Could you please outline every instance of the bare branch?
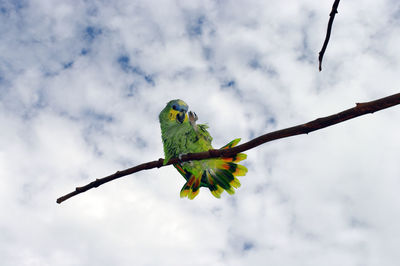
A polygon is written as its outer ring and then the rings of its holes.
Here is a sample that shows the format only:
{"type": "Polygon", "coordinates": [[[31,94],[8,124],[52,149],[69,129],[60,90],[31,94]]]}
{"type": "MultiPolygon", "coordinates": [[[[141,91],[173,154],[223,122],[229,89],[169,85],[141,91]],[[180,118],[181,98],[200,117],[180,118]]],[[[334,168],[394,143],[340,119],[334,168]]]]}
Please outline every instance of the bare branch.
{"type": "Polygon", "coordinates": [[[336,114],[329,116],[316,119],[307,123],[280,130],[268,133],[258,137],[250,141],[229,149],[217,150],[213,149],[208,151],[183,155],[181,159],[176,158],[172,158],[167,164],[163,165],[163,159],[161,158],[157,160],[141,164],[131,168],[122,171],[118,171],[115,173],[106,177],[98,179],[82,187],[78,187],[72,192],[57,199],[57,203],[60,203],[74,196],[113,180],[142,170],[146,170],[154,168],[159,168],[168,165],[193,160],[199,160],[220,157],[228,157],[253,148],[270,141],[297,135],[309,133],[356,117],[371,113],[400,104],[400,93],[399,93],[373,101],[362,103],[356,103],[356,106],[336,114]]]}
{"type": "Polygon", "coordinates": [[[327,28],[326,36],[324,41],[323,46],[320,52],[319,53],[319,71],[323,70],[322,69],[322,63],[323,57],[329,41],[331,33],[333,21],[335,17],[336,13],[338,13],[337,9],[339,4],[340,0],[335,0],[330,13],[330,17],[327,28]]]}

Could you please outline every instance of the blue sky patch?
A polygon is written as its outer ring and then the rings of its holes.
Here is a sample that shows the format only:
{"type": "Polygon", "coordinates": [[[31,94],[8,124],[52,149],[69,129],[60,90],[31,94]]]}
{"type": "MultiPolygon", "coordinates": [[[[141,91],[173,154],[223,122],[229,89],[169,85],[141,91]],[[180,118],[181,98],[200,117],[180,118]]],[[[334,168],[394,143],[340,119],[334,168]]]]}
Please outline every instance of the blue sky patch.
{"type": "Polygon", "coordinates": [[[233,80],[229,80],[225,82],[220,86],[223,88],[230,87],[234,87],[236,84],[237,83],[233,80]]]}
{"type": "Polygon", "coordinates": [[[203,33],[204,21],[205,23],[206,18],[203,14],[195,19],[191,20],[189,20],[187,27],[187,32],[190,37],[197,37],[202,35],[203,33]]]}
{"type": "Polygon", "coordinates": [[[0,7],[0,13],[4,15],[8,13],[8,10],[4,7],[0,7]]]}
{"type": "Polygon", "coordinates": [[[249,241],[247,241],[243,243],[242,250],[244,251],[248,251],[254,248],[254,243],[249,241]]]}
{"type": "Polygon", "coordinates": [[[18,12],[20,10],[28,6],[28,2],[25,0],[14,0],[12,1],[7,1],[0,3],[1,5],[0,9],[2,14],[6,14],[9,13],[10,10],[14,10],[18,12]]]}
{"type": "Polygon", "coordinates": [[[141,148],[146,148],[148,145],[145,139],[144,139],[140,137],[136,137],[135,139],[135,143],[138,148],[143,149],[141,148]]]}
{"type": "Polygon", "coordinates": [[[301,31],[302,35],[301,43],[299,46],[298,52],[299,54],[297,58],[297,60],[309,63],[310,64],[314,64],[316,59],[315,52],[316,51],[311,50],[310,46],[309,45],[309,39],[307,31],[303,28],[301,31]]]}
{"type": "Polygon", "coordinates": [[[130,57],[126,55],[121,55],[117,60],[122,70],[127,73],[131,73],[136,74],[142,77],[146,82],[147,83],[153,86],[155,85],[155,82],[152,75],[145,73],[139,66],[135,66],[131,65],[130,61],[130,57]]]}
{"type": "Polygon", "coordinates": [[[130,84],[127,89],[126,97],[127,95],[127,97],[131,97],[135,95],[138,89],[136,85],[134,84],[130,84]]]}
{"type": "Polygon", "coordinates": [[[98,8],[95,6],[90,6],[92,7],[88,7],[86,10],[86,14],[90,16],[97,16],[98,14],[98,8]]]}
{"type": "Polygon", "coordinates": [[[203,47],[202,51],[203,53],[204,58],[207,60],[211,60],[213,56],[213,51],[211,47],[203,47]]]}
{"type": "Polygon", "coordinates": [[[266,65],[261,64],[259,59],[255,58],[252,58],[248,63],[249,67],[255,70],[260,70],[268,74],[268,76],[273,77],[277,76],[278,74],[274,67],[271,65],[266,64],[266,65]]]}
{"type": "Polygon", "coordinates": [[[118,62],[120,66],[123,71],[128,72],[130,71],[131,67],[129,63],[130,60],[128,56],[124,55],[122,56],[120,56],[117,61],[118,61],[118,62]]]}
{"type": "Polygon", "coordinates": [[[74,61],[69,61],[71,62],[64,63],[63,66],[64,69],[68,69],[72,67],[74,63],[74,61]]]}
{"type": "Polygon", "coordinates": [[[91,26],[87,26],[85,30],[85,36],[84,34],[85,39],[89,41],[90,42],[94,41],[98,36],[102,34],[102,29],[97,27],[91,26]]]}
{"type": "Polygon", "coordinates": [[[20,0],[16,0],[12,1],[5,1],[0,2],[0,14],[5,16],[10,14],[10,12],[14,11],[18,12],[22,9],[27,6],[27,5],[26,1],[20,0]]]}
{"type": "Polygon", "coordinates": [[[254,58],[255,59],[250,60],[249,65],[250,67],[254,69],[258,69],[262,67],[261,66],[258,60],[254,58]]]}
{"type": "Polygon", "coordinates": [[[89,49],[83,48],[80,53],[80,55],[84,55],[83,56],[89,53],[89,49]]]}
{"type": "Polygon", "coordinates": [[[267,121],[267,124],[274,125],[276,125],[276,119],[274,117],[270,117],[267,121]]]}
{"type": "Polygon", "coordinates": [[[110,115],[108,115],[104,113],[95,112],[97,111],[90,109],[88,109],[83,112],[83,115],[93,121],[98,122],[104,122],[109,123],[114,121],[114,118],[110,115]]]}

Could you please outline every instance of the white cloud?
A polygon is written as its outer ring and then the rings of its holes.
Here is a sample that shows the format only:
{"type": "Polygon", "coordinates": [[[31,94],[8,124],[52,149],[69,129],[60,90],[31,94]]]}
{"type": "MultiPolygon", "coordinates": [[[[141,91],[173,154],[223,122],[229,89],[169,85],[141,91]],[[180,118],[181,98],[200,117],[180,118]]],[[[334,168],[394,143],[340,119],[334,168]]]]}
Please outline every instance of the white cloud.
{"type": "Polygon", "coordinates": [[[184,99],[199,116],[199,122],[208,123],[216,148],[240,136],[243,142],[267,132],[302,123],[352,107],[357,102],[368,101],[398,92],[399,54],[399,4],[395,1],[341,2],[323,64],[323,72],[318,72],[317,56],[322,45],[332,1],[316,5],[314,1],[246,1],[211,1],[116,1],[109,3],[90,1],[4,1],[0,3],[0,169],[0,255],[3,265],[263,265],[397,265],[400,214],[397,202],[400,172],[398,132],[399,110],[395,107],[302,136],[272,142],[249,151],[245,163],[249,170],[236,194],[217,200],[204,188],[194,201],[178,198],[184,180],[173,167],[149,170],[125,177],[79,195],[59,205],[55,203],[56,198],[93,180],[140,163],[163,157],[158,114],[170,99],[184,99]]]}

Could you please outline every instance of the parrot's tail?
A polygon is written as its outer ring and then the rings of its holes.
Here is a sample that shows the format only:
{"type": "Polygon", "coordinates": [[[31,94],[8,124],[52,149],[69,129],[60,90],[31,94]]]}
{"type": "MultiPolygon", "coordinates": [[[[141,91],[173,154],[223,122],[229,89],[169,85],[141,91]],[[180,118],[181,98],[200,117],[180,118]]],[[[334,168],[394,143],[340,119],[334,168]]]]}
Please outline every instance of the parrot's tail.
{"type": "MultiPolygon", "coordinates": [[[[233,195],[235,191],[234,188],[240,187],[240,183],[236,176],[244,176],[247,172],[247,168],[244,166],[236,163],[239,162],[247,158],[247,155],[243,153],[239,153],[232,157],[223,157],[215,159],[209,159],[207,163],[209,166],[203,171],[202,176],[197,177],[186,172],[187,176],[187,182],[182,188],[180,195],[182,197],[187,197],[192,200],[199,192],[200,186],[204,186],[209,188],[211,192],[215,197],[219,198],[224,190],[233,195]]],[[[222,149],[227,149],[236,146],[239,142],[241,138],[237,138],[221,148],[222,149]]]]}

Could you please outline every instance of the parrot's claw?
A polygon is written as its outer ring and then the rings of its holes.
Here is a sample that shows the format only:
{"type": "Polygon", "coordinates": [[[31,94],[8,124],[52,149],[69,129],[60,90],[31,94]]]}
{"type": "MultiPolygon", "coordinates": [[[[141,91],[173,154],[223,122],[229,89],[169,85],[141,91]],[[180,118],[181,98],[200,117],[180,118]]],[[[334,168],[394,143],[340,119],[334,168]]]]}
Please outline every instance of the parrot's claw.
{"type": "Polygon", "coordinates": [[[186,154],[179,154],[178,157],[179,163],[182,163],[182,156],[186,154]]]}
{"type": "Polygon", "coordinates": [[[198,117],[195,112],[190,111],[188,114],[189,116],[189,122],[192,126],[195,131],[197,131],[197,126],[196,122],[198,119],[198,117]]]}
{"type": "Polygon", "coordinates": [[[192,121],[190,122],[195,123],[198,119],[198,117],[196,113],[191,111],[189,111],[189,121],[192,121]]]}
{"type": "Polygon", "coordinates": [[[183,154],[179,154],[177,158],[178,158],[179,163],[182,165],[187,165],[185,164],[193,165],[192,161],[188,161],[182,162],[182,157],[187,154],[181,153],[183,154]]]}

